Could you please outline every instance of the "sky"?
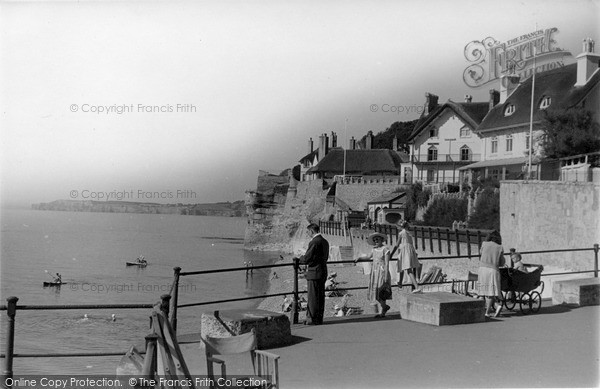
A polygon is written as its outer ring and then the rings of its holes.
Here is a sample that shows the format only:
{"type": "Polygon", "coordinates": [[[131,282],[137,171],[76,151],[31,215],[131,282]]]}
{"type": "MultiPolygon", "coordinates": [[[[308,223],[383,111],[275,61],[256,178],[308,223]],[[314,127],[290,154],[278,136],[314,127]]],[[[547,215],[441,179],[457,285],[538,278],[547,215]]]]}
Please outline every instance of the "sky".
{"type": "Polygon", "coordinates": [[[462,73],[469,64],[463,52],[469,42],[490,37],[503,42],[538,29],[557,27],[556,44],[574,55],[580,54],[582,38],[589,37],[600,43],[600,2],[583,0],[531,1],[286,1],[216,1],[8,2],[0,3],[0,201],[3,206],[22,206],[61,199],[198,203],[243,200],[247,190],[255,190],[259,169],[277,173],[296,164],[308,151],[308,139],[336,131],[339,145],[347,146],[349,137],[361,138],[367,131],[382,132],[394,122],[417,119],[428,91],[439,96],[441,104],[449,99],[462,102],[465,94],[473,95],[473,101],[487,101],[493,83],[473,89],[464,83],[462,73]]]}

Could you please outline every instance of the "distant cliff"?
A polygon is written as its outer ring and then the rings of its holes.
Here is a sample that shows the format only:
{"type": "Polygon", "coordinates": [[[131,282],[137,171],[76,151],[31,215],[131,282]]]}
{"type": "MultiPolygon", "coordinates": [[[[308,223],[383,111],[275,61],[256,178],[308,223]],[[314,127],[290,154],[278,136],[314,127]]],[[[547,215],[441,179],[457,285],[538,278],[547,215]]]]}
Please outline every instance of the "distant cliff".
{"type": "Polygon", "coordinates": [[[82,212],[136,213],[159,214],[200,215],[235,217],[241,217],[246,216],[246,209],[244,201],[213,203],[191,204],[167,204],[151,203],[116,201],[97,201],[75,200],[57,200],[47,203],[32,204],[32,209],[37,210],[67,211],[82,212]]]}

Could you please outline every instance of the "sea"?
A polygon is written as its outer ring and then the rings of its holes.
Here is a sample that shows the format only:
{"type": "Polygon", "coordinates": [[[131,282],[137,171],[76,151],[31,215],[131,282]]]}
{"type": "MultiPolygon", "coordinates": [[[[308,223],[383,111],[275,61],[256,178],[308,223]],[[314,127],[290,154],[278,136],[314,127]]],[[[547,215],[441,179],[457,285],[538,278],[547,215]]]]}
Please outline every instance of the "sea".
{"type": "MultiPolygon", "coordinates": [[[[1,210],[0,304],[5,304],[9,295],[18,297],[18,305],[131,304],[151,304],[159,301],[161,295],[169,293],[173,280],[173,268],[179,266],[183,272],[241,267],[247,262],[257,265],[276,263],[280,253],[243,250],[244,233],[247,223],[247,218],[145,214],[10,210],[1,210]],[[43,281],[51,281],[55,273],[60,273],[65,284],[60,287],[43,287],[43,281]],[[149,264],[146,268],[126,267],[125,261],[134,261],[142,254],[149,264]]],[[[16,317],[14,353],[26,354],[96,352],[125,352],[133,345],[142,346],[149,331],[150,309],[78,309],[74,310],[17,310],[16,317]]],[[[261,269],[248,276],[242,271],[180,277],[179,304],[185,304],[261,295],[266,294],[270,271],[261,269]]],[[[14,358],[14,374],[113,374],[121,357],[54,357],[50,358],[14,358]]],[[[221,309],[254,308],[261,300],[244,301],[182,308],[178,309],[178,334],[196,333],[200,331],[201,312],[221,309]]],[[[0,350],[5,351],[7,311],[0,311],[0,350]]]]}

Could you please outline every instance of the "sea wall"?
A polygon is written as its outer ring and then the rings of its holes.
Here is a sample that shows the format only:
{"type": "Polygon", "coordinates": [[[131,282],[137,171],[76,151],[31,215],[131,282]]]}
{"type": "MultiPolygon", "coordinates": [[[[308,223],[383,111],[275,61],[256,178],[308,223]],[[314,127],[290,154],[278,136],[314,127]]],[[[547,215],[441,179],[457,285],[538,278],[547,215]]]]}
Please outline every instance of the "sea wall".
{"type": "MultiPolygon", "coordinates": [[[[513,247],[520,251],[530,251],[581,248],[592,248],[595,243],[600,243],[600,184],[587,182],[537,181],[502,181],[500,188],[500,221],[504,247],[513,247]]],[[[539,263],[546,267],[550,266],[570,271],[593,270],[594,253],[589,251],[583,252],[566,252],[526,255],[524,262],[539,263]]]]}

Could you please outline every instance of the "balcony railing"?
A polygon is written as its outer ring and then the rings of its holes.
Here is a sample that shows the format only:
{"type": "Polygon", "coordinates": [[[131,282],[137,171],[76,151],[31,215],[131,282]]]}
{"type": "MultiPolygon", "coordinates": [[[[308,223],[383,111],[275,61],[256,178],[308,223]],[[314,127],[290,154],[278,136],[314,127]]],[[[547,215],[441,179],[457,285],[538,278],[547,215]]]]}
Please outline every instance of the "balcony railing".
{"type": "Polygon", "coordinates": [[[467,155],[457,154],[438,154],[435,156],[424,154],[419,155],[412,155],[412,163],[442,163],[447,162],[470,163],[477,162],[481,160],[481,154],[471,154],[467,155]]]}

